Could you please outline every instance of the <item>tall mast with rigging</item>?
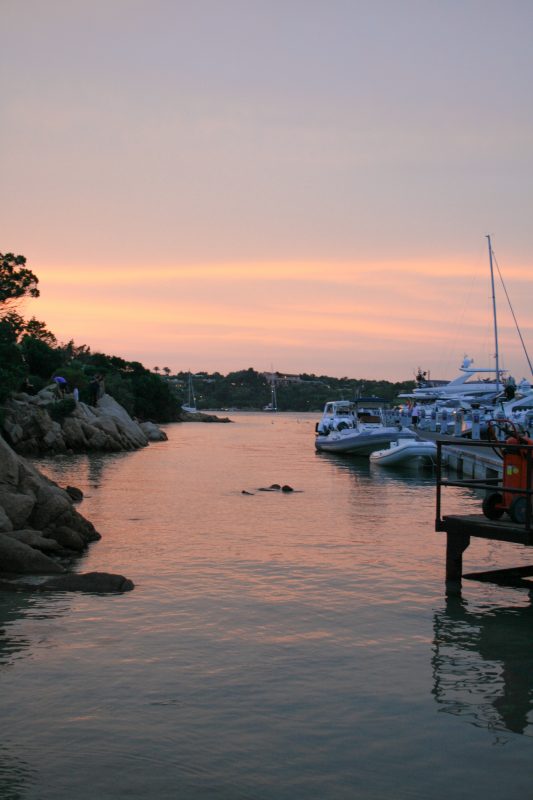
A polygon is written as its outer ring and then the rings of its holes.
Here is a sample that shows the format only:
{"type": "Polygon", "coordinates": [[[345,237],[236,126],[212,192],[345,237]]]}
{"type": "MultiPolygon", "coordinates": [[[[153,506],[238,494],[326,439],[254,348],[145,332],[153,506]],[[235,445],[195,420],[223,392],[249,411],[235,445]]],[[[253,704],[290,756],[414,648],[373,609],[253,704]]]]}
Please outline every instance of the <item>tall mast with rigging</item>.
{"type": "Polygon", "coordinates": [[[498,336],[495,289],[494,281],[493,262],[493,256],[490,235],[487,235],[489,254],[490,270],[492,295],[493,315],[495,350],[496,382],[496,391],[500,392],[500,381],[499,358],[498,336]]]}

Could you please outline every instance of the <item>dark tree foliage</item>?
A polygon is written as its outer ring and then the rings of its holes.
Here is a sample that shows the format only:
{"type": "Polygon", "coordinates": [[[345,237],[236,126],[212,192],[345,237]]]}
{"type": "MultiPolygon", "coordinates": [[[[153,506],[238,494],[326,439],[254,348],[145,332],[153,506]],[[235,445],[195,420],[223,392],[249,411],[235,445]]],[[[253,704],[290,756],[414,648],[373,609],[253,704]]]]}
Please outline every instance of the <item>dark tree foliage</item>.
{"type": "Polygon", "coordinates": [[[0,253],[0,306],[13,305],[17,301],[27,296],[35,298],[39,296],[38,283],[38,279],[32,271],[26,267],[26,258],[21,255],[16,255],[12,253],[0,253]]]}
{"type": "Polygon", "coordinates": [[[30,375],[38,376],[44,380],[50,379],[56,370],[60,368],[63,362],[62,355],[60,351],[56,348],[52,347],[42,340],[25,334],[22,339],[20,345],[20,350],[30,375]]]}
{"type": "Polygon", "coordinates": [[[57,347],[57,340],[54,334],[46,328],[45,323],[38,320],[33,316],[27,323],[26,321],[24,328],[25,336],[38,340],[45,343],[51,347],[57,347]]]}
{"type": "MultiPolygon", "coordinates": [[[[398,383],[386,381],[367,380],[303,374],[284,381],[283,376],[276,376],[276,387],[277,403],[279,411],[320,411],[326,402],[333,399],[353,399],[357,397],[370,395],[379,396],[393,402],[400,392],[407,391],[413,387],[413,381],[398,383]]],[[[198,408],[237,408],[260,409],[271,401],[271,385],[269,376],[250,369],[223,375],[218,374],[197,373],[194,377],[194,382],[198,408]]],[[[186,379],[185,372],[178,375],[183,385],[186,379]]]]}
{"type": "Polygon", "coordinates": [[[23,358],[17,343],[17,334],[16,329],[8,318],[0,318],[0,402],[2,402],[8,397],[11,392],[16,391],[26,375],[27,371],[23,358]]]}
{"type": "Polygon", "coordinates": [[[173,421],[179,418],[179,407],[176,399],[171,393],[168,386],[162,378],[146,370],[144,374],[136,373],[131,376],[131,381],[134,397],[134,415],[142,419],[149,419],[155,422],[173,421]]]}

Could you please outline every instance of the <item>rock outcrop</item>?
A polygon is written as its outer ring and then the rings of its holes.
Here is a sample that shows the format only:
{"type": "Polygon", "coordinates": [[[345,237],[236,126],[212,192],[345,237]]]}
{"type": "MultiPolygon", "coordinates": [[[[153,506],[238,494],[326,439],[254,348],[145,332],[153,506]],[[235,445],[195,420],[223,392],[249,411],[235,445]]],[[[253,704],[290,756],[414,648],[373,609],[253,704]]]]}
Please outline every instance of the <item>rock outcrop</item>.
{"type": "Polygon", "coordinates": [[[66,591],[77,591],[95,593],[119,593],[132,590],[134,586],[133,582],[121,575],[98,572],[90,572],[92,573],[62,575],[48,580],[39,585],[39,590],[66,591]]]}
{"type": "Polygon", "coordinates": [[[102,538],[92,524],[79,514],[70,495],[43,475],[25,459],[14,452],[4,439],[0,437],[0,572],[3,576],[17,574],[54,575],[65,573],[69,560],[86,548],[88,544],[102,538]]]}
{"type": "Polygon", "coordinates": [[[120,593],[131,591],[134,587],[134,583],[130,580],[121,575],[110,573],[92,572],[90,573],[74,573],[59,575],[52,578],[34,578],[0,579],[0,590],[12,592],[44,592],[48,591],[57,592],[79,592],[104,594],[113,593],[120,593]]]}
{"type": "Polygon", "coordinates": [[[165,432],[160,429],[157,425],[148,421],[139,423],[140,427],[147,438],[150,442],[162,441],[166,441],[168,437],[165,432]]]}
{"type": "Polygon", "coordinates": [[[219,417],[216,415],[198,411],[193,413],[181,410],[180,415],[180,421],[185,422],[201,422],[224,423],[229,423],[233,421],[230,418],[226,417],[219,417]]]}
{"type": "Polygon", "coordinates": [[[54,410],[58,408],[57,399],[51,390],[45,389],[34,396],[20,393],[7,400],[4,407],[3,434],[10,445],[19,453],[25,455],[40,455],[73,452],[91,452],[95,451],[114,452],[137,449],[146,446],[149,441],[164,441],[168,436],[153,423],[138,423],[132,419],[122,406],[107,394],[100,398],[96,407],[79,402],[60,420],[53,420],[54,410]]]}

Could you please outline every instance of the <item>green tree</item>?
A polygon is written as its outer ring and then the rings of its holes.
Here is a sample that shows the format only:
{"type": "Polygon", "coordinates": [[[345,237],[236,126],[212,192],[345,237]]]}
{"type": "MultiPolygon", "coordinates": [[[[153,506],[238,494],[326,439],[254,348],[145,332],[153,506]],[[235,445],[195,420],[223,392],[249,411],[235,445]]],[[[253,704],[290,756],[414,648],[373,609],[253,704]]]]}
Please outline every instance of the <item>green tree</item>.
{"type": "Polygon", "coordinates": [[[33,272],[26,267],[26,258],[21,255],[15,255],[12,253],[0,253],[0,313],[3,317],[6,311],[13,308],[17,302],[26,297],[38,297],[40,293],[37,287],[38,283],[38,279],[33,272]]]}
{"type": "Polygon", "coordinates": [[[25,325],[24,329],[26,335],[45,343],[50,346],[53,347],[57,346],[57,340],[54,334],[46,328],[45,323],[38,320],[33,316],[25,325]]]}
{"type": "Polygon", "coordinates": [[[61,353],[57,348],[53,348],[44,341],[30,336],[24,336],[20,344],[20,349],[30,374],[38,376],[44,380],[50,380],[54,372],[59,369],[63,362],[61,353]]]}
{"type": "Polygon", "coordinates": [[[0,402],[2,402],[8,397],[10,393],[18,389],[27,372],[20,349],[17,345],[18,333],[8,315],[4,317],[0,317],[0,402]]]}

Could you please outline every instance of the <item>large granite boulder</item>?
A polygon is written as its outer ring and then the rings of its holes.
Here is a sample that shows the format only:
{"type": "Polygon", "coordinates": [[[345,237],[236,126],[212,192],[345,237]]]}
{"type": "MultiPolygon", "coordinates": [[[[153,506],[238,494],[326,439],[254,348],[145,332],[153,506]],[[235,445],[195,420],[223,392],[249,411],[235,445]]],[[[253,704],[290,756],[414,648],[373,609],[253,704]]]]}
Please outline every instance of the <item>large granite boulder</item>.
{"type": "Polygon", "coordinates": [[[152,422],[147,421],[140,423],[140,427],[148,440],[152,442],[161,441],[167,441],[168,437],[166,433],[160,429],[157,425],[152,422]]]}
{"type": "Polygon", "coordinates": [[[57,592],[72,592],[76,591],[97,594],[120,593],[131,591],[134,587],[134,583],[120,574],[97,572],[90,573],[73,573],[59,574],[51,578],[32,577],[31,579],[9,576],[0,579],[0,590],[12,592],[28,592],[35,593],[48,591],[57,592]]]}
{"type": "MultiPolygon", "coordinates": [[[[19,575],[64,575],[66,571],[63,561],[75,558],[91,543],[101,538],[95,527],[75,509],[74,503],[82,501],[83,495],[80,490],[70,486],[65,490],[43,475],[23,457],[14,453],[6,441],[0,436],[0,589],[16,591],[25,589],[34,590],[34,583],[19,584],[19,575]]],[[[119,592],[127,591],[133,588],[133,583],[122,576],[109,575],[105,573],[91,573],[87,576],[66,575],[70,580],[59,586],[42,584],[46,588],[64,591],[119,592]]]]}
{"type": "Polygon", "coordinates": [[[19,528],[29,519],[36,503],[36,498],[33,492],[29,491],[27,492],[15,491],[0,484],[0,506],[9,519],[14,529],[19,528]]]}
{"type": "Polygon", "coordinates": [[[8,534],[0,534],[0,568],[2,573],[44,574],[46,575],[64,573],[65,569],[58,562],[47,556],[38,549],[14,538],[8,534]]]}
{"type": "Polygon", "coordinates": [[[139,424],[132,419],[123,407],[110,396],[106,394],[98,400],[98,412],[100,419],[107,417],[114,422],[123,440],[129,443],[135,447],[143,447],[147,445],[148,441],[139,424]]]}
{"type": "Polygon", "coordinates": [[[0,533],[4,532],[8,532],[13,530],[13,525],[3,508],[0,507],[0,533]]]}
{"type": "Polygon", "coordinates": [[[10,444],[21,454],[30,455],[44,453],[56,453],[65,452],[67,448],[63,435],[61,425],[52,419],[45,406],[41,406],[29,401],[30,396],[22,394],[6,400],[4,406],[5,419],[3,425],[3,431],[10,444]]]}
{"type": "Polygon", "coordinates": [[[41,532],[31,529],[9,531],[5,535],[15,539],[20,542],[45,553],[58,554],[62,551],[61,545],[54,539],[43,536],[41,532]]]}
{"type": "Polygon", "coordinates": [[[120,593],[132,590],[134,586],[133,582],[121,575],[109,573],[95,572],[79,574],[72,573],[48,580],[39,586],[39,590],[70,591],[79,591],[93,593],[120,593]]]}
{"type": "MultiPolygon", "coordinates": [[[[39,455],[69,452],[88,452],[92,451],[115,452],[132,450],[147,446],[148,441],[164,441],[168,437],[153,423],[139,423],[132,419],[123,407],[107,394],[100,398],[96,407],[79,402],[59,421],[52,419],[51,414],[57,415],[57,398],[52,391],[46,389],[33,396],[21,392],[6,401],[3,430],[6,439],[17,452],[26,455],[39,455]]],[[[64,406],[60,410],[64,413],[64,406]]]]}
{"type": "Polygon", "coordinates": [[[65,556],[78,554],[92,542],[102,538],[91,523],[78,513],[74,506],[74,500],[69,494],[43,475],[23,457],[15,454],[4,439],[0,437],[0,573],[54,574],[65,570],[59,563],[43,553],[65,556]]]}
{"type": "Polygon", "coordinates": [[[0,484],[7,486],[18,486],[20,478],[20,459],[0,435],[0,484]]]}

